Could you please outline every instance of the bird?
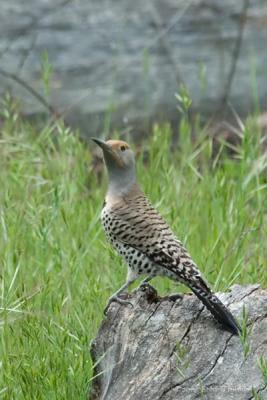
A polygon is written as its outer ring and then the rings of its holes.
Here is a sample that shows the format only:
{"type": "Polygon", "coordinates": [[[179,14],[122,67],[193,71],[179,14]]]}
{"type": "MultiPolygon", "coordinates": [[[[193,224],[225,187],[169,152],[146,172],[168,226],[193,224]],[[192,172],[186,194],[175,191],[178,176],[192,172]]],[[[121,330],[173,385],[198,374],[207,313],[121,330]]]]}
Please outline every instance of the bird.
{"type": "Polygon", "coordinates": [[[97,138],[91,138],[102,150],[104,160],[108,174],[108,188],[101,214],[101,220],[107,239],[115,249],[124,259],[128,267],[127,279],[123,286],[112,295],[105,310],[105,312],[113,301],[123,304],[131,303],[119,296],[139,277],[144,277],[142,284],[146,284],[153,278],[157,276],[167,277],[188,287],[206,307],[220,324],[227,330],[234,334],[239,334],[240,326],[228,308],[217,297],[201,274],[199,269],[182,243],[176,236],[164,219],[153,206],[141,189],[137,181],[134,152],[126,142],[121,140],[109,140],[105,141],[97,138]]]}

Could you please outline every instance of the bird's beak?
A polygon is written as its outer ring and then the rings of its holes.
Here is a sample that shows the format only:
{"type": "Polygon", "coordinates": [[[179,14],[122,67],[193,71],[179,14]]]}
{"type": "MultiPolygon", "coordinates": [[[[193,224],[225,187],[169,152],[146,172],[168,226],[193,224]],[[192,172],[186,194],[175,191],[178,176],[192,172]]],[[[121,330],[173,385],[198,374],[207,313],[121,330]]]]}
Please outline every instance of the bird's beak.
{"type": "Polygon", "coordinates": [[[103,151],[104,152],[110,152],[112,150],[110,146],[105,143],[106,142],[100,139],[95,138],[91,138],[103,151]]]}
{"type": "Polygon", "coordinates": [[[106,142],[100,139],[94,138],[90,138],[102,149],[104,156],[105,160],[111,162],[115,162],[118,166],[122,167],[123,165],[123,163],[121,159],[118,155],[116,151],[113,150],[111,146],[106,143],[106,142]]]}

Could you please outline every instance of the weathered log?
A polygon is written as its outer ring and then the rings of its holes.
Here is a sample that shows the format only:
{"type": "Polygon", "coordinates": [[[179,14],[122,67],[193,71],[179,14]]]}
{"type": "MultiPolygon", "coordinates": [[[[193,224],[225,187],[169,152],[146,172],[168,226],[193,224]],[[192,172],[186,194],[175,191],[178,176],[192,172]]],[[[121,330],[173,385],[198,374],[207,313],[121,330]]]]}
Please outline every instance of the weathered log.
{"type": "Polygon", "coordinates": [[[22,84],[12,78],[16,75],[44,96],[44,85],[41,78],[41,60],[43,52],[47,50],[54,72],[51,77],[51,90],[49,101],[54,109],[63,113],[74,124],[84,128],[84,134],[95,134],[107,129],[110,122],[113,127],[122,128],[130,125],[145,127],[148,120],[175,120],[178,116],[174,94],[183,82],[188,88],[193,101],[193,107],[201,112],[210,114],[229,101],[241,113],[245,114],[254,102],[255,86],[258,85],[257,95],[261,106],[266,107],[267,84],[266,75],[267,56],[266,47],[266,0],[243,1],[225,0],[193,0],[187,1],[167,0],[147,1],[115,0],[81,1],[59,0],[1,0],[0,27],[0,59],[1,63],[0,80],[0,93],[9,88],[15,96],[23,98],[22,107],[26,115],[34,115],[46,111],[47,107],[22,84]],[[257,79],[251,79],[254,72],[257,79]]]}
{"type": "Polygon", "coordinates": [[[89,400],[191,400],[195,399],[216,400],[232,400],[267,399],[267,366],[260,368],[258,363],[265,364],[267,356],[267,290],[260,289],[258,285],[243,287],[235,284],[230,292],[219,294],[220,299],[227,305],[236,317],[242,318],[245,309],[248,316],[248,337],[242,342],[241,338],[223,330],[194,296],[187,294],[175,301],[168,298],[159,298],[155,290],[148,286],[140,288],[128,296],[134,307],[120,305],[116,303],[111,304],[107,316],[102,323],[97,337],[92,344],[91,353],[95,366],[94,377],[89,400]]]}

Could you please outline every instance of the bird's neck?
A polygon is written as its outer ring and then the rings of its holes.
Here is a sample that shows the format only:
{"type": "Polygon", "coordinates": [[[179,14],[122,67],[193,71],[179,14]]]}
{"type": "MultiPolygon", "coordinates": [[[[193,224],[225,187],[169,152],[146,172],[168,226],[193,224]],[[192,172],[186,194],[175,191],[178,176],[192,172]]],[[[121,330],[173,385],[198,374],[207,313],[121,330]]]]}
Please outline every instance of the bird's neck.
{"type": "Polygon", "coordinates": [[[122,187],[119,185],[115,185],[110,182],[108,188],[108,190],[106,196],[106,202],[112,204],[110,203],[115,203],[120,201],[123,199],[127,198],[128,196],[133,197],[141,193],[141,190],[138,185],[135,179],[131,182],[126,183],[128,184],[122,187]]]}
{"type": "Polygon", "coordinates": [[[136,175],[134,170],[132,169],[127,169],[119,171],[119,174],[116,169],[112,170],[110,169],[108,172],[109,183],[108,184],[108,193],[114,195],[124,195],[129,193],[136,182],[136,175]]]}

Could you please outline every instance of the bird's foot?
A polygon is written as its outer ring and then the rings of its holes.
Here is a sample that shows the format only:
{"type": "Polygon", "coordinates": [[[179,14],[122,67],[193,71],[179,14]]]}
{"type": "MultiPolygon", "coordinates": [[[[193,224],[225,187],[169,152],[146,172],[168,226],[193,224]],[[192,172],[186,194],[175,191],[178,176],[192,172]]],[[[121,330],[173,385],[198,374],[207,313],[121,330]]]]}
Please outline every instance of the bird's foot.
{"type": "Polygon", "coordinates": [[[114,295],[109,298],[108,303],[104,310],[104,315],[107,315],[107,312],[112,302],[116,302],[122,305],[131,305],[129,306],[134,307],[134,305],[128,300],[120,298],[118,295],[114,295]]]}
{"type": "Polygon", "coordinates": [[[139,286],[139,289],[144,289],[142,290],[151,289],[153,291],[155,291],[155,288],[150,284],[146,281],[142,281],[139,286]]]}

